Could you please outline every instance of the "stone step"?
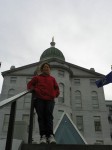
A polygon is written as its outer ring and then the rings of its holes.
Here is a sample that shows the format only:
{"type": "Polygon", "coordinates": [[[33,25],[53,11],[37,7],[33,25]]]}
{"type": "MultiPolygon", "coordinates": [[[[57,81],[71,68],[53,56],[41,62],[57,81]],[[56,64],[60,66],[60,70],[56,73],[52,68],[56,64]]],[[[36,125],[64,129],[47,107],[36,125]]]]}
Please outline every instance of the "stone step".
{"type": "Polygon", "coordinates": [[[57,144],[48,144],[44,145],[40,144],[42,145],[38,144],[23,144],[21,148],[21,150],[112,150],[112,145],[67,145],[65,144],[63,145],[59,144],[61,145],[57,144]]]}

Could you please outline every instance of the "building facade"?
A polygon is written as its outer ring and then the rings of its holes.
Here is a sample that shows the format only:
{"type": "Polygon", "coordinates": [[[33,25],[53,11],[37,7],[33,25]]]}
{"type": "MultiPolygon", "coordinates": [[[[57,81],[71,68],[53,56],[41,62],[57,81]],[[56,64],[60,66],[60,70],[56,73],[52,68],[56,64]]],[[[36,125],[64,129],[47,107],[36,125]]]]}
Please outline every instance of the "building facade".
{"type": "MultiPolygon", "coordinates": [[[[90,70],[65,61],[65,58],[63,54],[59,49],[55,48],[55,43],[53,40],[51,43],[51,47],[45,50],[40,57],[39,63],[38,62],[17,68],[13,66],[7,71],[1,72],[4,79],[1,94],[1,101],[19,93],[26,90],[26,86],[28,82],[33,77],[35,70],[39,75],[39,68],[42,63],[46,62],[50,63],[51,67],[51,75],[55,77],[59,85],[60,89],[60,93],[59,97],[55,99],[54,120],[54,128],[55,128],[63,112],[66,112],[77,127],[80,132],[86,140],[88,144],[112,144],[111,127],[108,119],[109,112],[107,108],[107,104],[105,100],[104,92],[103,88],[97,88],[95,81],[100,78],[104,76],[104,75],[97,72],[92,67],[90,70]]],[[[17,101],[17,109],[16,114],[15,127],[14,138],[23,138],[24,141],[27,142],[28,127],[29,123],[29,118],[31,99],[31,92],[17,101]],[[24,131],[23,130],[19,130],[21,126],[24,131]]],[[[0,140],[5,139],[7,134],[8,123],[10,110],[10,105],[9,105],[0,110],[0,140]]],[[[36,113],[34,110],[33,138],[35,142],[39,140],[39,133],[36,113]]]]}
{"type": "Polygon", "coordinates": [[[110,135],[112,140],[112,101],[108,100],[107,102],[106,100],[106,104],[108,113],[108,119],[110,127],[110,135]]]}

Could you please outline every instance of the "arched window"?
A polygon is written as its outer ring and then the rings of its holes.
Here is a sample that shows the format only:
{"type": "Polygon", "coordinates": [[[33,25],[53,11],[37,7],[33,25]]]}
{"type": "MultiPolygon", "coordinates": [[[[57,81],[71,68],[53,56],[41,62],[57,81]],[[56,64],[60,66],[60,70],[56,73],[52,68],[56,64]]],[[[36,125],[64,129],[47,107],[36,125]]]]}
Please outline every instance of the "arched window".
{"type": "Polygon", "coordinates": [[[92,104],[93,108],[99,108],[98,95],[96,91],[92,91],[91,94],[92,104]]]}
{"type": "Polygon", "coordinates": [[[84,131],[83,122],[83,116],[76,116],[76,123],[79,130],[79,131],[83,132],[81,131],[84,131]]]}
{"type": "Polygon", "coordinates": [[[75,104],[77,108],[81,108],[82,107],[82,103],[81,92],[77,90],[76,92],[75,90],[75,104]]]}
{"type": "Polygon", "coordinates": [[[63,83],[59,83],[60,94],[58,98],[58,102],[60,103],[64,103],[64,84],[63,83]]]}
{"type": "Polygon", "coordinates": [[[12,97],[13,95],[14,97],[15,91],[14,89],[13,89],[9,89],[8,94],[8,98],[12,97]]]}

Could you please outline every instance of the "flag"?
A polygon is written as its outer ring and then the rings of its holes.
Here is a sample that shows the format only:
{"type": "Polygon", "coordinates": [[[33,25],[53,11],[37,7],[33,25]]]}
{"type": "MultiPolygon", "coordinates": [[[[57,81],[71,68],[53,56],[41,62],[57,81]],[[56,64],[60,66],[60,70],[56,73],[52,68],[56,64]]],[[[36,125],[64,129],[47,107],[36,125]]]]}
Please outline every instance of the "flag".
{"type": "Polygon", "coordinates": [[[95,82],[98,88],[110,83],[112,83],[112,70],[111,72],[102,78],[103,79],[98,80],[95,82]]]}

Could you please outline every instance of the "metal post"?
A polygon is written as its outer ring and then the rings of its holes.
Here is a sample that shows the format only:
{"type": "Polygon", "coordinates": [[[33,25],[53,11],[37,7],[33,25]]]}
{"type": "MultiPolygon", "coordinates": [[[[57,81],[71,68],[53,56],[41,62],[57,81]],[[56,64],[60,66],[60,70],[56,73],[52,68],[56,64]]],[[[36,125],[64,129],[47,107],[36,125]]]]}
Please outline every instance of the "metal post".
{"type": "Polygon", "coordinates": [[[12,148],[13,135],[14,127],[15,118],[16,110],[16,101],[15,101],[13,102],[12,102],[11,106],[10,115],[9,122],[7,135],[6,144],[5,150],[11,150],[12,148]]]}
{"type": "Polygon", "coordinates": [[[28,139],[28,143],[31,144],[32,142],[32,136],[33,126],[33,122],[34,108],[34,103],[33,96],[34,98],[34,93],[32,93],[31,103],[30,114],[29,127],[29,132],[28,139]]]}

